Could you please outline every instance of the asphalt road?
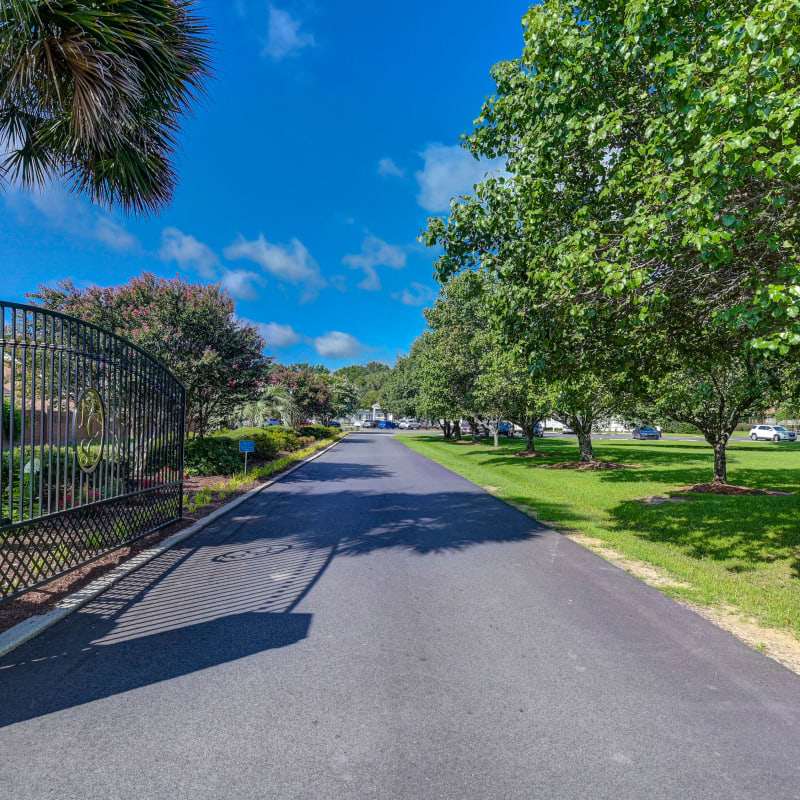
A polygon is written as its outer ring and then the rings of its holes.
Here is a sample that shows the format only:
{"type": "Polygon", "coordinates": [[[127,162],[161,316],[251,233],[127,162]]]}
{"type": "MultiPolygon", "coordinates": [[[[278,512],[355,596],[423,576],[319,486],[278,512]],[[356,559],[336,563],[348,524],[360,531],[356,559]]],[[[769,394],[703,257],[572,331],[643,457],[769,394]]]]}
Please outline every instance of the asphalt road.
{"type": "Polygon", "coordinates": [[[240,798],[390,800],[531,800],[800,798],[800,678],[637,580],[408,449],[391,435],[351,435],[328,453],[255,497],[193,539],[143,568],[76,614],[0,661],[0,788],[13,800],[194,800],[240,798]]]}

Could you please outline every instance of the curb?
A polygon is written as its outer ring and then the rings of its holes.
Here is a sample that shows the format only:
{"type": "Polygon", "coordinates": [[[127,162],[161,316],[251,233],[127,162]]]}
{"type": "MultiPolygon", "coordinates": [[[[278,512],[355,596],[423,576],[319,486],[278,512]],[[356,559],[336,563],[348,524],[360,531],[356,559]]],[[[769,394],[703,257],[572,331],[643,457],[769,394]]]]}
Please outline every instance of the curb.
{"type": "Polygon", "coordinates": [[[28,618],[0,634],[0,658],[32,639],[91,601],[118,582],[168,550],[197,533],[255,495],[326,453],[349,435],[345,433],[341,438],[282,472],[275,477],[257,486],[186,528],[152,547],[138,554],[109,572],[59,601],[54,608],[45,613],[28,618]]]}

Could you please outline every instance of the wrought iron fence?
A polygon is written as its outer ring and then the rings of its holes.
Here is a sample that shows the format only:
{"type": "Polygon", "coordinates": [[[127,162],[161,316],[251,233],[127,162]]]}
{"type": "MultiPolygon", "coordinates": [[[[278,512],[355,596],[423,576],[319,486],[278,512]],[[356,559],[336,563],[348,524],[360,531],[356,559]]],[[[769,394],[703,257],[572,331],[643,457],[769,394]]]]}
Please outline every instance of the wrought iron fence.
{"type": "Polygon", "coordinates": [[[181,517],[183,490],[184,389],[165,367],[129,341],[81,320],[32,306],[0,301],[0,356],[3,365],[0,386],[0,602],[103,555],[181,517]]]}

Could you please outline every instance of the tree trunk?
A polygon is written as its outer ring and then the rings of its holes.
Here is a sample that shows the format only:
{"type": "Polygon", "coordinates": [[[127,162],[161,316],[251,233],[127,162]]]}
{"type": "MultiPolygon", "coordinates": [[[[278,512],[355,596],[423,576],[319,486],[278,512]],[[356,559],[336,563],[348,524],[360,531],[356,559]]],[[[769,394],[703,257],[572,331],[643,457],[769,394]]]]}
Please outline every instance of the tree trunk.
{"type": "Polygon", "coordinates": [[[442,422],[443,435],[445,439],[450,439],[451,435],[451,430],[450,421],[445,419],[442,422]]]}
{"type": "Polygon", "coordinates": [[[456,420],[458,421],[453,421],[452,426],[452,436],[453,440],[458,441],[461,439],[461,432],[460,421],[456,420]]]}
{"type": "Polygon", "coordinates": [[[493,445],[495,449],[499,448],[499,425],[495,425],[493,432],[493,445]]]}
{"type": "Polygon", "coordinates": [[[478,437],[478,427],[476,418],[470,417],[466,419],[469,423],[472,431],[471,438],[471,444],[475,445],[479,444],[478,437]]]}
{"type": "Polygon", "coordinates": [[[725,439],[716,442],[713,446],[714,450],[714,473],[713,482],[716,484],[727,484],[727,456],[726,451],[727,441],[725,439]]]}
{"type": "Polygon", "coordinates": [[[535,436],[534,429],[530,429],[526,427],[524,431],[525,438],[526,444],[526,451],[530,453],[535,452],[535,436]]]}
{"type": "Polygon", "coordinates": [[[576,426],[575,429],[578,439],[580,457],[580,461],[584,463],[594,461],[594,455],[591,437],[591,427],[588,431],[582,426],[576,426]]]}

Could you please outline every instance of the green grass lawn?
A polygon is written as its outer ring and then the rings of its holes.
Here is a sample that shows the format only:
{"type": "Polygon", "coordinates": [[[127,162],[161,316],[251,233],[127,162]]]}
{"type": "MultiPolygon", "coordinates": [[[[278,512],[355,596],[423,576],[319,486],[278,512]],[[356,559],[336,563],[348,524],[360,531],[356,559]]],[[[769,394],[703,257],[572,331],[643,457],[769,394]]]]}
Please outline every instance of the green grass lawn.
{"type": "Polygon", "coordinates": [[[664,587],[669,594],[695,603],[720,607],[731,605],[765,625],[787,629],[800,636],[800,444],[734,442],[729,449],[729,481],[734,484],[793,493],[789,496],[735,496],[691,495],[687,502],[643,505],[641,499],[712,479],[712,450],[703,442],[607,440],[595,441],[596,458],[640,466],[634,468],[604,471],[551,470],[543,465],[579,458],[575,439],[546,438],[537,442],[538,449],[555,455],[552,459],[515,458],[523,441],[503,439],[497,451],[488,444],[472,445],[447,442],[437,435],[403,435],[401,442],[481,486],[488,487],[499,497],[532,507],[538,518],[601,540],[622,554],[654,565],[689,587],[664,587]]]}

